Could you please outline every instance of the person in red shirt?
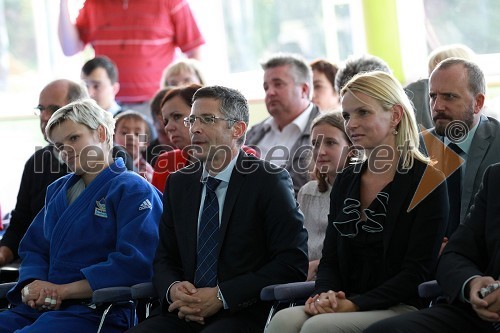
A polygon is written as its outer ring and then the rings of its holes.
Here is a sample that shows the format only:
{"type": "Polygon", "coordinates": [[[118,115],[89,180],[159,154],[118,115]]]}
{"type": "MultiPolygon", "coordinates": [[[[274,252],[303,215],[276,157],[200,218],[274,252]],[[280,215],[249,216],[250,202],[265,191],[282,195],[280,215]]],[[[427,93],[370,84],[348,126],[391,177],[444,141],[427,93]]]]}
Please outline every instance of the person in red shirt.
{"type": "Polygon", "coordinates": [[[135,104],[144,104],[145,115],[149,117],[147,102],[153,97],[157,90],[163,70],[174,60],[177,47],[189,58],[200,58],[200,48],[205,42],[186,0],[166,0],[116,1],[86,0],[77,17],[75,23],[71,22],[68,6],[68,0],[61,0],[60,4],[59,27],[58,32],[60,41],[64,54],[70,56],[82,51],[88,43],[93,46],[96,56],[105,55],[112,59],[117,65],[120,75],[119,79],[120,89],[116,97],[119,102],[134,110],[142,112],[141,105],[131,106],[135,104]]]}

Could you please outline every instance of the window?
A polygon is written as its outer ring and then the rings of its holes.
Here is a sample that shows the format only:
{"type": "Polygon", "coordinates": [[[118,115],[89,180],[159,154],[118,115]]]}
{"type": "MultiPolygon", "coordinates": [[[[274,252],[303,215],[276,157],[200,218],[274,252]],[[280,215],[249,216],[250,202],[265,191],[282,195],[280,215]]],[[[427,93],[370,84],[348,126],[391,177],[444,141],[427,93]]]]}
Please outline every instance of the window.
{"type": "MultiPolygon", "coordinates": [[[[362,0],[313,0],[305,1],[273,0],[188,0],[208,43],[204,47],[202,64],[209,83],[226,85],[239,89],[251,100],[260,101],[253,105],[252,122],[261,119],[268,114],[261,102],[264,95],[260,62],[265,57],[277,51],[302,53],[309,61],[321,56],[339,64],[350,55],[366,52],[362,0]]],[[[12,210],[24,162],[33,152],[35,147],[45,143],[38,128],[38,120],[33,114],[33,107],[37,104],[39,91],[50,80],[63,77],[79,81],[80,68],[84,61],[93,56],[90,46],[86,51],[72,57],[66,57],[62,54],[57,35],[59,1],[49,0],[0,0],[0,99],[2,103],[0,114],[1,142],[15,142],[15,146],[7,144],[0,145],[1,156],[8,156],[12,163],[5,163],[0,172],[4,177],[1,182],[9,191],[0,192],[0,201],[5,211],[12,210]]],[[[500,0],[484,0],[473,2],[466,0],[395,0],[397,4],[401,47],[405,80],[412,80],[427,76],[426,55],[434,48],[442,44],[461,43],[468,45],[480,55],[478,60],[488,77],[490,98],[500,95],[500,68],[498,64],[500,48],[496,34],[500,27],[500,0]]],[[[74,17],[85,0],[69,0],[74,17]]]]}
{"type": "Polygon", "coordinates": [[[424,0],[425,13],[426,17],[427,40],[429,51],[443,44],[460,43],[469,46],[478,56],[476,60],[486,75],[488,86],[485,114],[499,118],[500,116],[500,71],[498,64],[500,57],[500,45],[497,34],[500,28],[500,2],[496,0],[484,0],[471,2],[466,0],[444,0],[440,1],[424,0]]]}
{"type": "Polygon", "coordinates": [[[496,0],[483,0],[479,1],[457,0],[443,0],[439,1],[429,0],[424,0],[424,4],[426,19],[427,37],[429,51],[443,44],[460,43],[467,45],[478,54],[485,54],[500,53],[500,45],[496,34],[500,28],[500,2],[496,0]]]}
{"type": "Polygon", "coordinates": [[[263,97],[262,80],[260,61],[275,52],[289,52],[302,54],[307,60],[323,57],[338,63],[354,52],[357,46],[355,42],[357,29],[353,22],[357,6],[351,5],[359,1],[337,0],[312,0],[304,2],[294,2],[292,7],[289,0],[212,0],[209,7],[206,2],[193,0],[190,3],[207,41],[204,54],[205,64],[210,64],[206,69],[208,80],[213,83],[229,84],[239,89],[250,99],[258,99],[263,97]],[[201,14],[211,12],[209,17],[201,14]]]}

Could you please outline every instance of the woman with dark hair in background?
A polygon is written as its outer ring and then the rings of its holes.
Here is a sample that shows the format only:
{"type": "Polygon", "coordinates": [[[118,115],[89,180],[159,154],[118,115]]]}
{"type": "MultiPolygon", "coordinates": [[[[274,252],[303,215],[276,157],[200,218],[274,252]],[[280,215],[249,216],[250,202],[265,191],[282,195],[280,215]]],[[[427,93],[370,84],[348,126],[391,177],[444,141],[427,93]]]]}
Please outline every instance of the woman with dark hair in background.
{"type": "Polygon", "coordinates": [[[339,109],[340,105],[338,93],[335,90],[335,79],[338,69],[336,65],[324,59],[318,59],[310,63],[313,74],[313,95],[312,102],[319,107],[321,111],[335,111],[339,109]]]}

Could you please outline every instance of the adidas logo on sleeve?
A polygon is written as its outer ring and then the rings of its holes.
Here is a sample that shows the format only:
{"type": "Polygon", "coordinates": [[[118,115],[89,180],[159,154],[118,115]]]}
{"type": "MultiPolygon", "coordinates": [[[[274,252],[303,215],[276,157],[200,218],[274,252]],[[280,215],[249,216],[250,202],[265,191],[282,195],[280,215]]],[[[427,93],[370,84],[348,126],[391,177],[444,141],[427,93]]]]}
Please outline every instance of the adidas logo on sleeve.
{"type": "Polygon", "coordinates": [[[148,200],[150,199],[146,199],[146,201],[145,199],[139,207],[139,210],[150,209],[152,209],[152,205],[150,201],[148,200]]]}

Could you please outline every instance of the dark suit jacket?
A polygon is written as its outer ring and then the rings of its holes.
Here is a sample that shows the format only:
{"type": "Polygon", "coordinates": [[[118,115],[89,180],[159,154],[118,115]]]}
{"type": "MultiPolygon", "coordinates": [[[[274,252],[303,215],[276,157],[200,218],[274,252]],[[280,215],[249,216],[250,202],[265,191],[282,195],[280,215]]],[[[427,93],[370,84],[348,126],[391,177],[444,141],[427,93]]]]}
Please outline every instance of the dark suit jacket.
{"type": "Polygon", "coordinates": [[[466,280],[475,275],[484,276],[490,276],[497,280],[500,276],[500,204],[498,192],[500,185],[500,164],[494,164],[486,170],[482,184],[464,221],[457,229],[448,242],[438,264],[437,279],[444,292],[451,297],[451,301],[458,301],[462,287],[466,280]]]}
{"type": "Polygon", "coordinates": [[[426,129],[432,128],[434,125],[431,114],[430,107],[429,90],[428,79],[426,78],[410,83],[405,89],[405,91],[411,101],[412,102],[416,119],[418,126],[422,125],[426,129]]]}
{"type": "MultiPolygon", "coordinates": [[[[472,203],[474,196],[477,192],[481,183],[482,178],[487,167],[492,164],[500,162],[500,122],[493,118],[482,115],[474,137],[471,144],[467,161],[462,187],[460,220],[462,224],[472,203]]],[[[442,145],[439,147],[425,147],[427,151],[432,151],[434,156],[429,156],[440,159],[436,154],[443,150],[442,145]]],[[[430,133],[438,137],[442,140],[432,128],[430,133]]]]}
{"type": "Polygon", "coordinates": [[[396,173],[389,192],[390,197],[383,231],[383,264],[384,282],[377,287],[355,296],[349,296],[350,290],[345,289],[350,273],[350,268],[353,264],[349,239],[340,235],[332,223],[344,207],[344,199],[352,197],[350,193],[354,192],[353,183],[360,184],[356,179],[362,176],[353,165],[338,175],[332,188],[329,221],[326,233],[322,255],[317,276],[315,294],[329,290],[344,291],[353,302],[362,310],[384,309],[402,303],[419,306],[417,288],[419,284],[429,279],[434,271],[448,216],[448,205],[446,184],[442,173],[416,160],[413,167],[405,173],[396,173]],[[414,208],[408,212],[411,201],[426,168],[442,183],[414,208]]]}
{"type": "MultiPolygon", "coordinates": [[[[293,182],[293,187],[296,194],[303,185],[309,181],[309,171],[311,144],[310,140],[311,130],[311,124],[314,118],[316,118],[320,113],[319,108],[315,105],[314,105],[306,125],[305,129],[290,151],[290,157],[286,164],[285,169],[289,172],[293,182]]],[[[246,135],[246,145],[253,147],[258,149],[259,144],[269,130],[269,128],[264,125],[265,119],[264,121],[253,126],[246,135]]]]}
{"type": "MultiPolygon", "coordinates": [[[[274,284],[305,280],[308,267],[307,244],[307,232],[303,226],[303,217],[294,198],[289,174],[284,170],[253,156],[240,152],[229,182],[223,208],[220,230],[218,265],[218,285],[231,312],[243,310],[269,311],[270,305],[261,302],[259,297],[262,287],[274,284]]],[[[166,303],[165,296],[169,286],[176,281],[194,281],[196,265],[197,229],[199,208],[201,203],[202,183],[201,184],[202,164],[197,162],[171,174],[167,180],[163,199],[164,209],[159,229],[160,241],[155,260],[153,281],[162,303],[166,303]]],[[[163,304],[163,312],[169,304],[163,304]]]]}

